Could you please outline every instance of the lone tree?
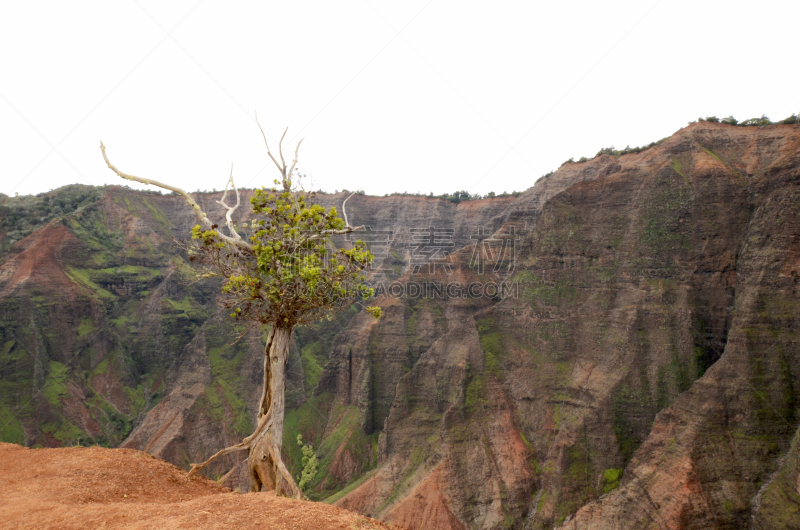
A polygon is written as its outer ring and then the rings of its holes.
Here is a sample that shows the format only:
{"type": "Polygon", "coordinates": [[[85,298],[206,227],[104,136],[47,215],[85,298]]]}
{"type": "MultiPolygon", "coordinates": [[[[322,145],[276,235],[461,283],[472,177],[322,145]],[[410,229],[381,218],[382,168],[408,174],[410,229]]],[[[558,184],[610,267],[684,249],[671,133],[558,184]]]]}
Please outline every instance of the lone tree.
{"type": "MultiPolygon", "coordinates": [[[[229,234],[223,234],[189,194],[178,187],[120,172],[109,160],[102,141],[100,147],[108,167],[122,178],[169,190],[184,197],[200,222],[192,229],[192,240],[187,246],[191,259],[200,265],[200,277],[223,277],[221,304],[230,310],[231,319],[248,322],[250,328],[270,327],[265,348],[263,387],[255,431],[240,443],[220,451],[204,462],[192,465],[189,475],[193,475],[220,457],[233,452],[247,450],[251,482],[250,491],[272,490],[281,495],[283,478],[294,498],[302,498],[302,493],[283,462],[281,454],[285,405],[285,374],[292,331],[295,326],[331,317],[358,299],[371,297],[375,291],[365,285],[363,271],[373,261],[373,256],[359,239],[350,248],[336,247],[331,240],[332,236],[346,234],[364,228],[349,226],[343,204],[344,221],[334,207],[326,208],[314,202],[315,194],[305,192],[293,181],[301,139],[289,167],[283,159],[282,145],[286,130],[278,144],[280,162],[273,155],[262,129],[268,155],[280,172],[280,178],[274,180],[275,187],[258,189],[250,200],[253,216],[238,228],[231,217],[240,204],[239,191],[234,184],[232,171],[219,204],[226,208],[225,223],[229,234]],[[230,187],[236,193],[236,204],[230,207],[225,201],[230,187]]],[[[376,319],[381,315],[379,307],[366,307],[376,319]]]]}

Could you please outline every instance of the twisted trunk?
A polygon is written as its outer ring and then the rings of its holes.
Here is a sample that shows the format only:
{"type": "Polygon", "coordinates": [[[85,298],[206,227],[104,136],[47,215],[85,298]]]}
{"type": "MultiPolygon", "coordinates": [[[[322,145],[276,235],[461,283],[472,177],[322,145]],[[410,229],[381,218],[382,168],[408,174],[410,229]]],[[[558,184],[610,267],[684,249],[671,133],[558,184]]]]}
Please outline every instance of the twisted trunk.
{"type": "Polygon", "coordinates": [[[284,484],[288,486],[288,492],[293,498],[302,499],[302,493],[282,460],[281,454],[285,408],[285,378],[292,327],[285,327],[275,324],[270,332],[265,351],[263,389],[257,419],[256,430],[239,444],[221,450],[203,463],[193,465],[189,474],[193,475],[221,456],[237,451],[248,450],[248,465],[251,481],[250,492],[259,492],[262,488],[272,490],[280,496],[284,484]]]}
{"type": "Polygon", "coordinates": [[[282,485],[281,478],[286,482],[293,497],[302,498],[300,490],[282,460],[281,454],[285,408],[285,378],[292,327],[273,326],[265,350],[263,391],[258,414],[259,425],[264,421],[268,422],[262,435],[255,439],[249,450],[248,463],[251,481],[250,492],[260,491],[262,486],[267,490],[273,489],[277,495],[281,494],[282,485]]]}

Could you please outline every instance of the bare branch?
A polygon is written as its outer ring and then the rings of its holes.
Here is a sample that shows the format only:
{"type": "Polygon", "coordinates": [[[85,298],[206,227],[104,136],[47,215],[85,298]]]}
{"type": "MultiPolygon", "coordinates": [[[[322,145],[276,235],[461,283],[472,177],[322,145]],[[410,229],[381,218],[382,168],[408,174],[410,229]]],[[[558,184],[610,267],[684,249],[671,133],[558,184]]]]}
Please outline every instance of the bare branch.
{"type": "Polygon", "coordinates": [[[330,235],[342,235],[365,229],[363,225],[356,227],[351,227],[348,221],[345,208],[347,200],[357,193],[355,191],[343,201],[342,210],[346,228],[337,230],[335,229],[323,230],[316,234],[302,241],[302,243],[326,237],[330,235]]]}
{"type": "Polygon", "coordinates": [[[284,187],[286,187],[285,181],[287,177],[286,172],[286,164],[283,156],[282,149],[282,143],[288,130],[287,126],[283,133],[279,142],[279,154],[281,159],[282,165],[282,172],[284,180],[284,187]]]}
{"type": "Polygon", "coordinates": [[[342,235],[365,229],[363,225],[356,227],[350,227],[346,212],[346,201],[358,192],[353,192],[343,201],[342,208],[343,219],[345,223],[345,228],[339,230],[331,229],[322,231],[314,235],[309,237],[301,242],[301,245],[313,240],[321,239],[330,235],[342,235]]]}
{"type": "Polygon", "coordinates": [[[350,227],[347,216],[346,211],[346,203],[349,199],[350,198],[358,192],[353,192],[343,201],[342,210],[344,220],[345,224],[346,227],[350,227]]]}
{"type": "Polygon", "coordinates": [[[281,171],[283,174],[283,170],[280,165],[272,154],[270,150],[269,145],[262,127],[261,127],[257,117],[257,111],[255,117],[258,126],[261,131],[269,156],[272,160],[280,172],[281,171]]]}
{"type": "Polygon", "coordinates": [[[291,168],[289,171],[289,178],[291,179],[295,168],[298,161],[298,152],[303,139],[302,139],[298,142],[294,155],[294,159],[293,159],[291,168]]]}
{"type": "Polygon", "coordinates": [[[226,208],[226,219],[228,228],[233,237],[238,240],[242,240],[241,236],[236,231],[232,219],[232,214],[240,206],[240,195],[236,186],[232,175],[233,163],[231,165],[231,171],[229,179],[226,185],[224,193],[221,199],[217,202],[226,208]],[[231,207],[225,203],[225,198],[227,194],[229,185],[232,186],[236,194],[237,201],[235,206],[231,207]]]}
{"type": "Polygon", "coordinates": [[[192,467],[188,474],[191,476],[195,474],[217,459],[228,454],[235,452],[249,449],[250,445],[243,442],[240,443],[221,450],[204,462],[197,464],[192,464],[192,467]]]}
{"type": "Polygon", "coordinates": [[[217,459],[228,454],[243,450],[248,450],[254,446],[268,431],[272,421],[271,409],[267,414],[259,418],[258,424],[256,430],[249,436],[245,438],[239,443],[221,450],[205,461],[197,464],[192,464],[192,468],[189,472],[189,476],[195,474],[217,459]]]}
{"type": "MultiPolygon", "coordinates": [[[[153,185],[176,193],[184,197],[187,203],[192,209],[203,227],[207,230],[213,230],[213,224],[192,197],[185,191],[179,188],[157,181],[134,176],[122,172],[115,167],[109,160],[106,153],[104,144],[101,142],[100,147],[105,161],[110,169],[123,179],[139,182],[148,185],[153,185]]],[[[236,239],[217,232],[218,236],[227,243],[235,245],[248,250],[252,250],[251,246],[240,238],[236,239]]]]}

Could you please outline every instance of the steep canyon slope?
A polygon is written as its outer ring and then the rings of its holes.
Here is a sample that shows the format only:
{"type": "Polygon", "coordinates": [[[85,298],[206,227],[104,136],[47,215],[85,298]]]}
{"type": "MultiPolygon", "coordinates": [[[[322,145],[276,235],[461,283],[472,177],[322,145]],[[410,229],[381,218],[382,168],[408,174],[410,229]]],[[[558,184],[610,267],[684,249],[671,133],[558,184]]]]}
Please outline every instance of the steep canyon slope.
{"type": "MultiPolygon", "coordinates": [[[[336,319],[296,331],[292,348],[284,449],[295,472],[299,471],[298,433],[315,447],[321,466],[306,495],[412,529],[443,528],[799,528],[798,408],[800,393],[800,126],[745,127],[700,122],[639,153],[567,164],[519,196],[455,203],[421,196],[351,197],[346,204],[350,222],[371,227],[366,235],[382,258],[372,278],[384,316],[377,322],[355,308],[336,319]]],[[[8,231],[0,234],[0,435],[4,441],[52,447],[84,441],[144,450],[184,467],[239,439],[250,431],[259,394],[261,345],[257,338],[232,344],[237,332],[215,306],[217,282],[196,282],[172,239],[184,240],[195,221],[179,197],[114,188],[87,191],[56,217],[34,216],[42,225],[11,245],[8,231]]],[[[209,472],[236,487],[244,477],[233,455],[209,472]]],[[[208,214],[219,214],[218,194],[196,195],[208,214]]],[[[321,203],[340,207],[347,194],[318,195],[321,203]]]]}

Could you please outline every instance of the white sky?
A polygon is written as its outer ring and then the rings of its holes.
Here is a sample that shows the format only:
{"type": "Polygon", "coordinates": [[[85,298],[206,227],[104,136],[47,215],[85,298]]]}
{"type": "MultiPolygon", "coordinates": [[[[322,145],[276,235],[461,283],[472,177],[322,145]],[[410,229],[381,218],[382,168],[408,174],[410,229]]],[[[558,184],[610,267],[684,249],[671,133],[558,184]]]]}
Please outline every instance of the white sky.
{"type": "Polygon", "coordinates": [[[797,28],[800,2],[671,0],[542,2],[471,2],[462,0],[238,2],[133,0],[114,2],[2,2],[0,18],[0,193],[37,193],[72,183],[124,183],[105,167],[98,146],[102,137],[112,162],[123,171],[175,184],[191,191],[223,187],[232,161],[237,185],[251,187],[270,184],[275,175],[252,115],[256,109],[268,135],[277,139],[286,125],[292,144],[305,137],[299,163],[317,190],[364,189],[367,193],[523,190],[569,157],[592,156],[602,147],[646,144],[669,135],[699,116],[732,114],[741,120],[766,114],[775,121],[800,110],[797,28]]]}

